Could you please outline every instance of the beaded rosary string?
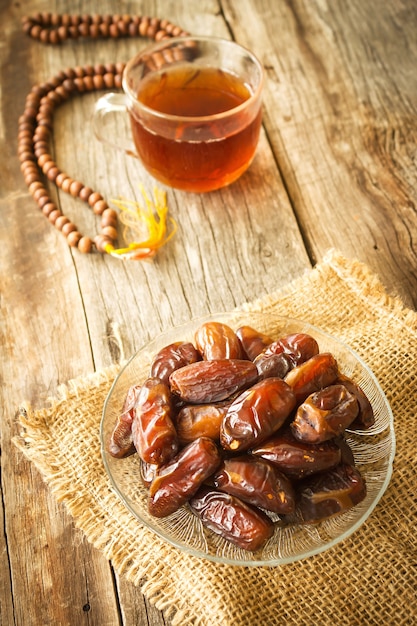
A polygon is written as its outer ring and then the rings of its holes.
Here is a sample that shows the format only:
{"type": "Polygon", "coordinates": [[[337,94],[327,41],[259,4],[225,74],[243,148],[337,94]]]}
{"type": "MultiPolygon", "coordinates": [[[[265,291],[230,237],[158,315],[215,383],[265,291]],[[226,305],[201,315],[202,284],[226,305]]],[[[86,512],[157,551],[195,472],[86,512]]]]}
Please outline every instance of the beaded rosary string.
{"type": "MultiPolygon", "coordinates": [[[[109,63],[68,68],[60,72],[49,81],[34,85],[26,98],[24,113],[19,117],[18,136],[18,154],[24,179],[29,191],[45,216],[66,238],[69,245],[84,253],[89,253],[95,249],[102,254],[114,251],[114,243],[117,238],[117,212],[110,208],[101,194],[60,170],[51,154],[50,141],[53,129],[53,115],[56,107],[74,95],[96,90],[121,88],[125,63],[109,63]],[[74,223],[66,217],[53,201],[44,182],[44,177],[63,191],[85,202],[101,220],[101,233],[92,239],[81,234],[74,223]]],[[[23,29],[26,34],[42,43],[58,45],[68,39],[89,38],[96,39],[101,38],[144,37],[158,41],[189,34],[165,19],[123,15],[77,15],[40,13],[34,16],[22,18],[23,29]]],[[[132,255],[128,258],[141,258],[132,255]]]]}

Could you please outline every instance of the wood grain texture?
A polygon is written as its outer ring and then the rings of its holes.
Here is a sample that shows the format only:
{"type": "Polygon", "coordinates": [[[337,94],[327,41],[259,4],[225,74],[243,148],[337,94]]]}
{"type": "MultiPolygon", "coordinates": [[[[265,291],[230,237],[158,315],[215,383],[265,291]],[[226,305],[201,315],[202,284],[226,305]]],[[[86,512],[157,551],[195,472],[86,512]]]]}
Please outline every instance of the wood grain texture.
{"type": "MultiPolygon", "coordinates": [[[[111,0],[98,3],[32,0],[27,3],[2,2],[1,84],[0,253],[0,333],[2,530],[0,542],[0,623],[16,626],[135,625],[161,626],[170,622],[146,601],[138,588],[117,577],[104,557],[87,543],[62,505],[57,504],[37,472],[12,445],[11,439],[18,431],[15,415],[22,400],[41,408],[62,383],[129,357],[144,343],[164,329],[205,313],[227,310],[277,289],[304,272],[332,246],[369,264],[393,295],[399,294],[407,305],[417,306],[416,211],[416,135],[417,79],[415,74],[417,11],[412,0],[398,2],[323,0],[314,3],[298,0],[201,0],[191,9],[188,0],[123,2],[123,12],[164,17],[193,33],[232,37],[257,53],[266,70],[264,125],[257,154],[249,171],[231,187],[205,196],[168,190],[168,205],[180,229],[151,263],[125,263],[99,255],[83,255],[73,250],[38,210],[24,184],[17,155],[17,124],[31,85],[47,80],[64,68],[95,63],[127,60],[147,43],[138,39],[68,42],[58,47],[44,46],[22,35],[20,21],[23,14],[41,11],[119,13],[121,3],[111,0]]],[[[98,92],[76,96],[56,109],[52,150],[59,167],[111,199],[120,195],[137,199],[139,182],[151,191],[154,183],[137,161],[97,141],[90,124],[98,92]]],[[[75,221],[80,231],[93,237],[99,228],[97,218],[79,201],[60,191],[51,190],[62,211],[75,221]]],[[[112,122],[115,137],[124,130],[123,120],[112,122]]]]}
{"type": "Polygon", "coordinates": [[[230,21],[235,38],[258,52],[267,70],[265,126],[308,250],[314,261],[336,242],[343,254],[358,257],[383,277],[389,291],[398,294],[412,307],[416,307],[416,251],[413,233],[416,220],[415,124],[417,83],[414,71],[416,54],[415,41],[417,10],[413,2],[386,3],[382,0],[374,2],[331,2],[309,3],[301,1],[271,2],[243,0],[238,11],[235,2],[224,1],[226,18],[230,21]],[[250,19],[239,19],[239,14],[250,15],[250,19]]]}

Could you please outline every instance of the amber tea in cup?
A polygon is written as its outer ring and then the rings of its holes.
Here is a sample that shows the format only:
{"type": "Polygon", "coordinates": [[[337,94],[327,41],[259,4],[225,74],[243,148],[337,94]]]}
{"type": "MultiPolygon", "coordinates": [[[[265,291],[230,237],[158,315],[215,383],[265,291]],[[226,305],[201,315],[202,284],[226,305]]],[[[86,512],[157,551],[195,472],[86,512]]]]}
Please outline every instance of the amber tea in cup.
{"type": "MultiPolygon", "coordinates": [[[[129,113],[135,152],[151,175],[168,186],[194,192],[205,192],[223,187],[235,181],[249,166],[254,156],[258,142],[262,115],[261,95],[263,83],[263,68],[252,53],[233,42],[215,38],[197,37],[166,40],[147,49],[128,63],[123,76],[124,104],[120,104],[119,95],[111,94],[100,100],[97,107],[100,122],[109,112],[125,108],[129,113]]],[[[102,135],[96,119],[96,133],[102,135]]]]}

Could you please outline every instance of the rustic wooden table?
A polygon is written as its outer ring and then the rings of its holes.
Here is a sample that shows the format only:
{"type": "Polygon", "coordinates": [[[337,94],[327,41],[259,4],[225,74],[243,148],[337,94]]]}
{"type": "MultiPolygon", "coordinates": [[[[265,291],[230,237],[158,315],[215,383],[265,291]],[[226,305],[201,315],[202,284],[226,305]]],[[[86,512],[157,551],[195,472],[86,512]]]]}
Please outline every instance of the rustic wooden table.
{"type": "MultiPolygon", "coordinates": [[[[323,0],[319,2],[273,0],[123,1],[122,13],[163,17],[192,33],[231,37],[254,51],[265,67],[264,122],[256,158],[248,172],[232,187],[203,196],[168,190],[168,205],[179,226],[177,234],[151,262],[122,262],[101,254],[84,255],[67,245],[65,238],[44,217],[26,188],[17,154],[17,127],[30,88],[69,67],[127,60],[146,44],[140,39],[82,40],[48,47],[22,34],[21,17],[41,11],[84,13],[92,11],[112,14],[121,11],[120,2],[103,0],[98,3],[34,0],[24,3],[1,0],[1,203],[0,207],[1,307],[1,449],[0,622],[6,626],[147,624],[153,626],[168,624],[161,613],[148,604],[136,587],[117,577],[104,557],[87,543],[61,505],[56,503],[35,469],[10,442],[18,430],[15,414],[21,400],[40,408],[62,383],[131,356],[145,341],[167,328],[204,313],[227,310],[280,287],[312,267],[331,247],[368,264],[380,277],[390,294],[399,295],[407,306],[417,308],[417,90],[416,57],[417,4],[411,0],[392,3],[384,0],[323,0]]],[[[89,124],[98,92],[88,92],[56,108],[52,150],[59,167],[109,198],[119,195],[137,198],[139,182],[152,190],[153,184],[138,162],[98,143],[89,124]]],[[[60,191],[51,190],[60,209],[74,221],[82,232],[93,237],[98,228],[97,219],[82,202],[60,191]]]]}

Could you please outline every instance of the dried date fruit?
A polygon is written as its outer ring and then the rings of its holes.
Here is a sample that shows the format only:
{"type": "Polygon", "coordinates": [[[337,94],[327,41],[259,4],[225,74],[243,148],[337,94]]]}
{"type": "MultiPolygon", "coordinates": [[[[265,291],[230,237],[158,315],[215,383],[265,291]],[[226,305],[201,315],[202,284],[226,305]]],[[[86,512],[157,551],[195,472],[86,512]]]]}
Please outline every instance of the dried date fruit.
{"type": "Polygon", "coordinates": [[[239,395],[231,404],[223,420],[220,431],[220,441],[223,448],[234,452],[246,450],[263,441],[280,428],[295,407],[295,396],[290,386],[282,380],[277,378],[268,378],[257,383],[239,395]]]}
{"type": "Polygon", "coordinates": [[[336,382],[345,386],[349,392],[355,396],[358,402],[359,410],[358,414],[354,421],[350,424],[349,428],[355,430],[362,429],[366,430],[375,424],[375,415],[371,403],[363,390],[354,380],[340,373],[336,382]]]}
{"type": "Polygon", "coordinates": [[[192,343],[179,341],[169,344],[160,350],[154,358],[151,364],[150,371],[150,377],[156,377],[160,379],[168,385],[170,373],[188,364],[201,360],[201,356],[192,343]]]}
{"type": "Polygon", "coordinates": [[[252,505],[280,514],[288,514],[295,510],[295,498],[294,489],[289,478],[265,460],[252,457],[248,455],[240,457],[225,459],[222,465],[213,476],[213,484],[220,490],[235,496],[252,505]]]}
{"type": "Polygon", "coordinates": [[[189,502],[191,509],[201,520],[204,526],[240,548],[254,552],[262,548],[274,532],[274,524],[267,514],[229,494],[211,489],[203,486],[189,502]]]}
{"type": "Polygon", "coordinates": [[[290,354],[296,366],[308,360],[319,353],[319,345],[315,338],[308,334],[304,333],[292,333],[280,339],[279,342],[285,353],[290,354]]]}
{"type": "Polygon", "coordinates": [[[179,412],[176,417],[176,428],[180,444],[184,445],[202,436],[208,437],[216,441],[220,439],[220,428],[223,418],[232,402],[226,401],[217,403],[200,405],[185,405],[179,412]]]}
{"type": "Polygon", "coordinates": [[[331,385],[308,396],[306,400],[298,407],[293,421],[290,425],[293,434],[298,440],[316,444],[326,441],[342,434],[347,427],[352,423],[358,413],[358,403],[355,396],[348,392],[347,388],[342,385],[331,385]]]}
{"type": "Polygon", "coordinates": [[[240,341],[244,352],[249,360],[253,361],[265,348],[273,342],[273,339],[267,335],[256,330],[251,327],[246,325],[241,327],[236,330],[236,335],[240,341]]]}
{"type": "Polygon", "coordinates": [[[280,431],[262,444],[251,450],[252,454],[267,460],[278,467],[281,471],[293,479],[299,479],[334,467],[340,463],[342,459],[341,447],[333,440],[317,444],[306,443],[297,440],[287,427],[284,431],[280,431]]]}
{"type": "Polygon", "coordinates": [[[197,348],[205,360],[234,359],[243,359],[241,344],[233,329],[226,324],[213,321],[202,324],[195,333],[194,338],[197,348]]]}
{"type": "Polygon", "coordinates": [[[218,359],[220,360],[201,361],[188,365],[172,373],[170,377],[171,391],[177,395],[186,402],[197,404],[205,404],[225,400],[234,393],[251,385],[258,379],[257,367],[251,361],[236,359],[218,359]]]}
{"type": "Polygon", "coordinates": [[[136,452],[132,436],[132,424],[134,416],[134,410],[140,387],[139,385],[132,385],[129,389],[126,395],[121,414],[119,416],[111,436],[108,449],[110,454],[116,458],[124,458],[136,452]]]}
{"type": "Polygon", "coordinates": [[[132,434],[135,447],[141,459],[147,463],[159,466],[169,461],[178,452],[178,437],[172,420],[173,414],[170,391],[167,385],[158,378],[149,377],[143,384],[138,395],[135,407],[135,413],[132,425],[132,434]]]}
{"type": "Polygon", "coordinates": [[[331,353],[319,353],[291,370],[284,379],[292,388],[296,396],[297,404],[302,402],[312,393],[333,384],[339,375],[337,361],[331,353]]]}
{"type": "Polygon", "coordinates": [[[149,488],[148,508],[150,513],[156,517],[165,517],[173,513],[190,499],[204,482],[220,466],[221,458],[218,448],[214,442],[208,438],[202,437],[189,444],[180,451],[177,456],[166,465],[159,469],[149,488]]]}
{"type": "Polygon", "coordinates": [[[257,368],[260,379],[275,377],[283,379],[287,374],[295,365],[292,359],[291,355],[281,352],[281,353],[269,355],[265,353],[262,353],[255,358],[254,362],[257,368]]]}
{"type": "Polygon", "coordinates": [[[297,502],[295,514],[289,517],[288,521],[299,523],[315,523],[348,510],[363,500],[366,495],[366,484],[360,473],[355,467],[345,464],[340,464],[335,468],[323,473],[304,479],[297,484],[297,502]]]}

